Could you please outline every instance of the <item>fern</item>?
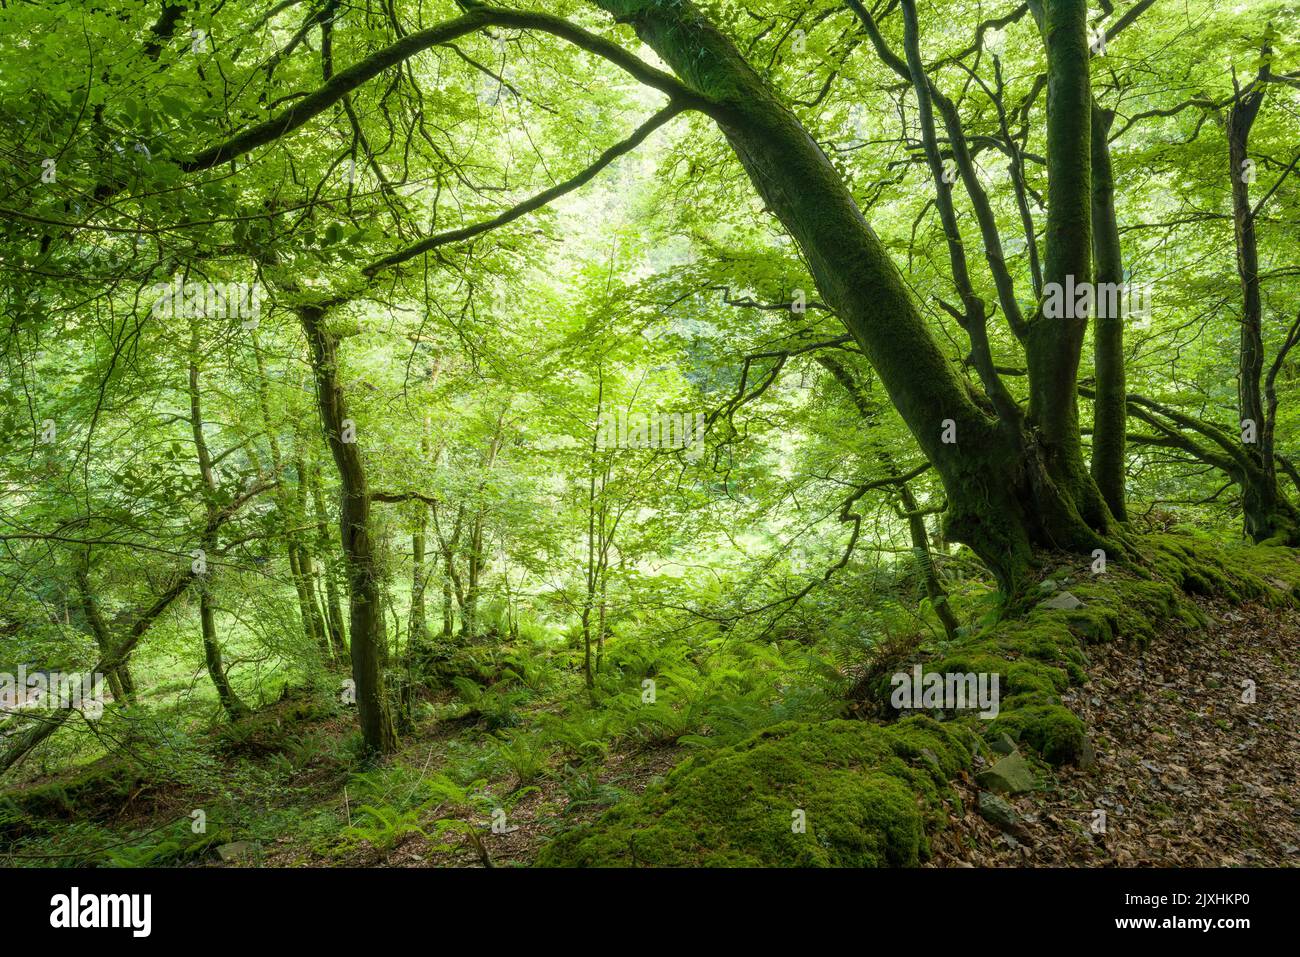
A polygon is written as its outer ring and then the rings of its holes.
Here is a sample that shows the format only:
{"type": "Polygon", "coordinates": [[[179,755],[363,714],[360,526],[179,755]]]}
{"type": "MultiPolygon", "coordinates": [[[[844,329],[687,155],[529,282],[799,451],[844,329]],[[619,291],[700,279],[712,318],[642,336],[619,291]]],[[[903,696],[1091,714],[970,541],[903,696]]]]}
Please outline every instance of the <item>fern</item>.
{"type": "Polygon", "coordinates": [[[535,733],[517,734],[511,739],[498,742],[495,749],[495,756],[514,773],[520,786],[527,785],[541,776],[548,768],[553,752],[541,734],[535,733]]]}
{"type": "Polygon", "coordinates": [[[388,806],[363,805],[356,810],[360,820],[354,820],[353,824],[344,829],[342,833],[345,839],[353,841],[365,841],[382,852],[390,851],[405,837],[412,834],[428,835],[420,825],[420,809],[399,810],[388,806]]]}
{"type": "Polygon", "coordinates": [[[567,757],[583,762],[602,758],[609,749],[610,728],[614,718],[609,714],[592,708],[564,718],[548,715],[542,716],[541,723],[545,740],[559,747],[567,757]]]}

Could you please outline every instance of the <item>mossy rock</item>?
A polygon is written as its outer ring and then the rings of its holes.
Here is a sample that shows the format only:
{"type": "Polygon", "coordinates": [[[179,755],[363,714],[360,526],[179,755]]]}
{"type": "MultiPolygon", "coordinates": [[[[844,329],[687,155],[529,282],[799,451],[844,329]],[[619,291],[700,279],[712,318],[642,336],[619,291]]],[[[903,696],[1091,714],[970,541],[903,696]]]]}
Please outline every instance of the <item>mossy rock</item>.
{"type": "Polygon", "coordinates": [[[945,821],[945,805],[958,802],[946,781],[971,763],[971,743],[962,730],[918,715],[887,726],[839,720],[811,724],[785,723],[763,731],[743,743],[694,756],[642,796],[614,808],[594,824],[566,833],[544,849],[537,862],[543,866],[733,866],[847,867],[915,866],[929,855],[928,834],[945,821]],[[794,827],[798,811],[803,812],[804,832],[794,827]]]}
{"type": "Polygon", "coordinates": [[[1244,545],[1227,548],[1205,535],[1162,533],[1142,537],[1144,552],[1163,578],[1190,594],[1224,598],[1236,603],[1254,600],[1273,606],[1300,605],[1300,557],[1294,549],[1265,545],[1244,545]]]}
{"type": "Polygon", "coordinates": [[[1059,702],[1029,697],[1025,700],[1011,699],[1003,703],[1002,713],[988,725],[987,736],[994,737],[1004,733],[1019,744],[1031,747],[1050,763],[1057,766],[1076,762],[1085,751],[1086,733],[1082,720],[1059,702]]]}
{"type": "Polygon", "coordinates": [[[312,696],[296,695],[249,713],[236,720],[221,726],[216,730],[214,738],[217,748],[226,754],[267,755],[283,752],[293,744],[305,726],[329,719],[335,714],[336,705],[331,701],[312,696]]]}
{"type": "Polygon", "coordinates": [[[53,780],[0,793],[0,838],[10,839],[28,830],[33,823],[44,820],[97,819],[117,812],[132,795],[148,784],[140,768],[120,758],[105,757],[81,769],[53,780]]]}
{"type": "Polygon", "coordinates": [[[433,686],[451,688],[456,678],[465,678],[482,685],[491,685],[502,679],[504,673],[508,666],[506,657],[510,650],[510,646],[492,647],[464,644],[443,644],[430,647],[418,663],[419,673],[433,686]]]}

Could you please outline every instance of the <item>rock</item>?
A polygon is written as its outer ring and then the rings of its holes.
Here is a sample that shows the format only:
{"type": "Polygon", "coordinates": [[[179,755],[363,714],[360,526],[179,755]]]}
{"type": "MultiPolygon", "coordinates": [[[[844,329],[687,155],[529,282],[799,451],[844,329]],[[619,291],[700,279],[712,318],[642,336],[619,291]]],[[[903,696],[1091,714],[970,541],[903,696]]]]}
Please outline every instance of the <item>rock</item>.
{"type": "Polygon", "coordinates": [[[983,788],[997,793],[1018,794],[1031,790],[1037,785],[1032,771],[1027,763],[1019,753],[1013,753],[1003,758],[976,776],[977,783],[983,788]]]}
{"type": "Polygon", "coordinates": [[[989,745],[991,750],[998,754],[1004,755],[1009,755],[1017,751],[1017,745],[1006,733],[1002,733],[992,740],[989,745]]]}
{"type": "Polygon", "coordinates": [[[1058,610],[1073,610],[1082,607],[1084,603],[1067,591],[1054,595],[1050,598],[1039,603],[1039,607],[1044,608],[1058,610]]]}
{"type": "Polygon", "coordinates": [[[258,845],[253,842],[245,841],[239,841],[221,845],[217,848],[217,852],[222,861],[229,862],[252,857],[259,849],[258,845]]]}
{"type": "Polygon", "coordinates": [[[1057,585],[1055,581],[1051,579],[1047,579],[1039,584],[1038,588],[1045,593],[1055,592],[1057,589],[1057,585]]]}
{"type": "Polygon", "coordinates": [[[988,791],[981,791],[978,796],[978,810],[981,816],[1004,831],[1017,831],[1021,829],[1021,819],[1013,806],[1004,799],[988,791]]]}
{"type": "Polygon", "coordinates": [[[1083,744],[1079,751],[1076,761],[1079,768],[1086,770],[1090,769],[1096,766],[1096,754],[1089,738],[1085,735],[1083,739],[1083,744]]]}

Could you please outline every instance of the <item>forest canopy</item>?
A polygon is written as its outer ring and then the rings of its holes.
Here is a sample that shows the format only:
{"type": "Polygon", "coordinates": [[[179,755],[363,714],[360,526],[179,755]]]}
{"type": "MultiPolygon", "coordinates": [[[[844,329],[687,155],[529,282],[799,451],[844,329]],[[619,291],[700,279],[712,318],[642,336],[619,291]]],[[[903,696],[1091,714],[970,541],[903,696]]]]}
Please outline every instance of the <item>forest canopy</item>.
{"type": "MultiPolygon", "coordinates": [[[[983,709],[1011,739],[1057,766],[1086,754],[1081,724],[1059,695],[1083,676],[1070,634],[1149,635],[1148,619],[1196,617],[1158,589],[1288,594],[1300,525],[1300,24],[1293,0],[934,2],[927,0],[551,0],[518,5],[471,0],[0,0],[0,673],[17,677],[0,703],[0,774],[25,782],[87,766],[202,783],[229,754],[283,754],[285,776],[310,768],[368,795],[372,845],[429,826],[429,808],[511,809],[539,779],[565,780],[572,808],[614,805],[594,769],[625,746],[717,752],[768,728],[777,736],[699,764],[701,779],[779,748],[931,755],[948,778],[976,752],[943,723],[873,723],[882,677],[917,660],[950,660],[956,673],[997,671],[1021,708],[983,709]],[[421,798],[378,812],[402,782],[356,781],[434,728],[470,728],[410,789],[421,798]],[[104,712],[27,706],[26,691],[68,675],[102,675],[104,712]],[[989,632],[1038,613],[1044,598],[1071,620],[1024,655],[989,632]],[[1228,543],[1254,557],[1205,557],[1228,543]]],[[[804,863],[912,863],[924,840],[894,835],[878,849],[804,863]]],[[[861,806],[904,807],[893,771],[842,785],[861,806]]],[[[11,828],[0,802],[0,842],[48,839],[19,805],[11,828]]],[[[648,798],[664,848],[680,806],[648,798]]],[[[206,799],[239,834],[239,790],[206,799]]],[[[565,832],[570,862],[601,863],[604,851],[565,832]]]]}

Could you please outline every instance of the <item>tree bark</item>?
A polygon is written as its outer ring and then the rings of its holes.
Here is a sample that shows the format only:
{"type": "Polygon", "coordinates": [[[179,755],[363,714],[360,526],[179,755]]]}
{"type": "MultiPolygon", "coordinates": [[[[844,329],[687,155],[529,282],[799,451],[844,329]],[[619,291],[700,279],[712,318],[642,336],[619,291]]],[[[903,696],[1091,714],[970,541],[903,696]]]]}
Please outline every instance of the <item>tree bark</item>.
{"type": "MultiPolygon", "coordinates": [[[[289,493],[282,486],[277,490],[276,499],[277,509],[284,528],[284,541],[291,575],[297,595],[304,633],[311,644],[322,650],[326,661],[330,660],[330,651],[310,591],[309,581],[304,572],[304,553],[296,527],[300,522],[289,493]]],[[[274,474],[283,481],[284,459],[271,410],[267,387],[266,369],[256,331],[252,335],[253,350],[257,369],[257,392],[259,409],[267,436],[274,474]]]]}
{"type": "Polygon", "coordinates": [[[1243,472],[1240,483],[1245,533],[1255,542],[1299,545],[1300,541],[1300,515],[1281,492],[1277,478],[1274,435],[1276,405],[1272,401],[1266,409],[1263,384],[1264,364],[1263,319],[1255,213],[1250,203],[1248,167],[1249,136],[1263,102],[1269,70],[1269,48],[1263,50],[1264,65],[1250,90],[1240,95],[1229,110],[1226,119],[1237,269],[1243,296],[1238,361],[1238,405],[1244,450],[1253,467],[1243,472]]]}
{"type": "Polygon", "coordinates": [[[316,601],[316,571],[310,538],[303,530],[308,524],[307,496],[308,492],[308,477],[302,449],[295,430],[295,452],[293,460],[296,480],[291,517],[293,524],[293,539],[297,546],[299,571],[301,584],[300,591],[303,613],[310,621],[309,631],[320,650],[324,660],[329,661],[333,652],[325,621],[325,617],[316,601]]]}
{"type": "MultiPolygon", "coordinates": [[[[1047,117],[1046,140],[1048,179],[1044,287],[1065,290],[1092,282],[1091,206],[1092,116],[1086,0],[1044,0],[1031,6],[1039,22],[1047,53],[1047,117]]],[[[1030,391],[1029,424],[1048,476],[1062,488],[1066,513],[1046,517],[1050,536],[1067,549],[1082,549],[1101,543],[1079,533],[1087,527],[1105,534],[1112,517],[1083,459],[1077,408],[1077,375],[1088,318],[1087,310],[1067,308],[1061,316],[1047,316],[1041,306],[1029,323],[1026,352],[1030,391]],[[1082,525],[1067,510],[1076,510],[1082,525]]]]}
{"type": "MultiPolygon", "coordinates": [[[[1120,521],[1127,520],[1125,476],[1127,419],[1125,362],[1123,348],[1123,295],[1114,299],[1115,315],[1096,315],[1094,326],[1094,367],[1096,380],[1091,465],[1091,473],[1113,516],[1120,521]]],[[[1114,201],[1114,184],[1108,140],[1114,113],[1102,109],[1094,102],[1091,107],[1091,135],[1093,252],[1097,284],[1124,284],[1123,259],[1114,201]]]]}
{"type": "MultiPolygon", "coordinates": [[[[111,634],[103,618],[90,586],[88,568],[84,565],[80,565],[75,572],[76,583],[84,614],[88,625],[99,649],[101,656],[108,657],[113,651],[111,634]]],[[[134,684],[130,674],[127,661],[123,660],[120,666],[108,672],[105,676],[114,699],[125,706],[134,702],[134,684]]]]}
{"type": "Polygon", "coordinates": [[[346,563],[350,605],[350,655],[360,725],[365,746],[371,753],[386,754],[396,750],[397,738],[385,685],[382,663],[385,656],[385,626],[378,564],[370,527],[370,497],[366,475],[358,444],[351,437],[344,395],[338,376],[337,338],[326,328],[324,312],[316,306],[299,306],[296,311],[309,343],[322,425],[341,480],[340,534],[346,563]]]}
{"type": "MultiPolygon", "coordinates": [[[[1084,550],[1104,544],[1110,515],[1082,460],[1074,384],[1085,323],[1042,323],[1029,333],[1031,394],[1029,430],[1016,429],[988,417],[942,351],[911,298],[901,276],[828,158],[791,112],[724,35],[690,3],[649,0],[596,0],[599,6],[630,25],[689,88],[709,102],[706,112],[717,122],[761,197],[798,243],[823,298],[845,324],[877,372],[891,400],[942,479],[950,506],[945,518],[946,537],[969,544],[995,573],[1004,592],[1020,592],[1028,585],[1034,544],[1084,550]]],[[[1089,275],[1088,91],[1086,26],[1084,0],[1051,0],[1048,11],[1049,85],[1049,190],[1059,207],[1047,227],[1052,274],[1089,275]]]]}

